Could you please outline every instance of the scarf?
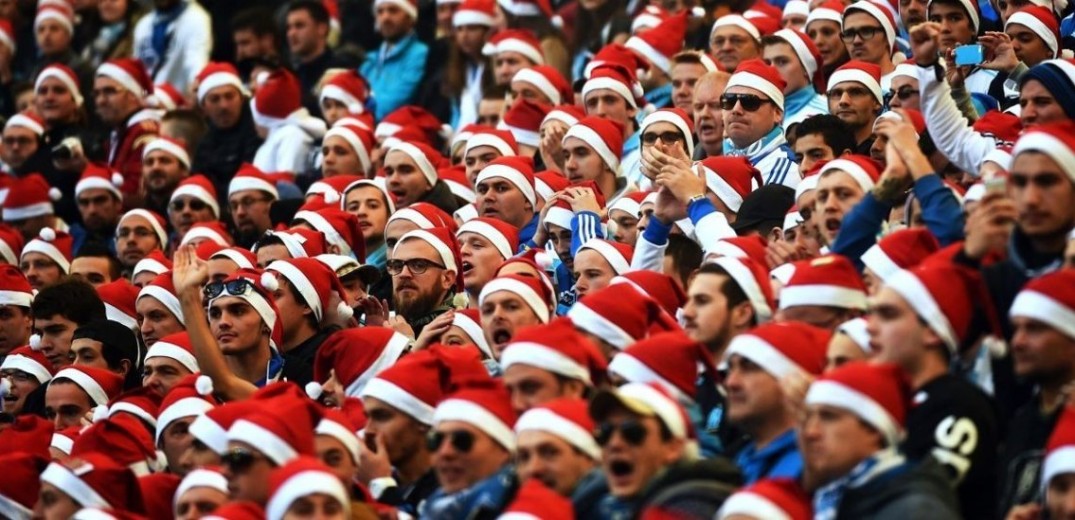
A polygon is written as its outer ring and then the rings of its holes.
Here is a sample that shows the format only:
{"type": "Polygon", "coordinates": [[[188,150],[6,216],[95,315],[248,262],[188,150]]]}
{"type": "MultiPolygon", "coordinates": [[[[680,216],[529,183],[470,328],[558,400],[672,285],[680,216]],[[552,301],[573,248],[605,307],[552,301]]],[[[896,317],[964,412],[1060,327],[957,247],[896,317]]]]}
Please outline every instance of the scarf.
{"type": "Polygon", "coordinates": [[[813,86],[808,85],[785,96],[785,115],[793,115],[798,113],[804,108],[808,106],[812,100],[818,96],[816,91],[813,86]]]}
{"type": "Polygon", "coordinates": [[[429,497],[421,507],[421,517],[443,520],[457,519],[461,520],[471,518],[474,513],[481,510],[488,512],[498,511],[503,508],[513,492],[515,487],[514,466],[507,464],[493,475],[464,490],[451,494],[445,494],[440,488],[429,497]]]}
{"type": "Polygon", "coordinates": [[[279,380],[283,370],[284,364],[284,359],[275,349],[271,349],[270,352],[271,356],[267,365],[266,377],[256,382],[255,387],[262,388],[268,384],[279,380]]]}
{"type": "Polygon", "coordinates": [[[152,23],[150,41],[150,53],[142,57],[145,64],[150,72],[155,72],[162,62],[171,39],[173,22],[184,12],[188,4],[186,0],[180,0],[176,5],[169,9],[155,11],[152,23]]]}
{"type": "Polygon", "coordinates": [[[386,244],[382,242],[380,246],[371,252],[366,253],[365,264],[367,265],[371,265],[383,270],[385,268],[387,260],[386,256],[387,250],[386,244]]]}
{"type": "Polygon", "coordinates": [[[881,475],[905,463],[905,458],[894,448],[886,448],[869,457],[860,463],[846,475],[824,486],[815,492],[813,500],[814,520],[834,520],[845,492],[849,489],[860,487],[881,475]]]}
{"type": "Polygon", "coordinates": [[[747,157],[753,165],[757,159],[760,159],[765,153],[782,145],[787,141],[784,136],[783,129],[779,126],[775,126],[772,130],[756,142],[752,143],[744,148],[736,148],[731,139],[725,138],[723,144],[723,151],[725,156],[740,156],[747,157]]]}

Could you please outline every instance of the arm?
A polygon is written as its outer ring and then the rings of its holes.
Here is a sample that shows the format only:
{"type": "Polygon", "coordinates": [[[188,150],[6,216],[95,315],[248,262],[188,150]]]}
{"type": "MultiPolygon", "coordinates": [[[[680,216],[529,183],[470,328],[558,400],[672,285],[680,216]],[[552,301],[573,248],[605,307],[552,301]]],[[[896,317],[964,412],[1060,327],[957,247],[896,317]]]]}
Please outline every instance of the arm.
{"type": "Polygon", "coordinates": [[[189,245],[178,250],[175,255],[175,266],[173,272],[173,278],[187,326],[187,331],[202,373],[211,378],[216,394],[226,401],[246,399],[257,390],[255,386],[233,374],[227,366],[224,356],[214,338],[209,327],[207,315],[201,299],[201,288],[208,279],[207,263],[197,257],[193,247],[189,245]]]}
{"type": "Polygon", "coordinates": [[[937,175],[930,174],[919,179],[914,183],[914,193],[921,206],[921,213],[923,220],[930,231],[938,240],[939,244],[943,247],[963,239],[963,231],[965,220],[962,208],[952,192],[937,175]]]}
{"type": "Polygon", "coordinates": [[[872,192],[866,194],[858,204],[844,217],[842,225],[830,252],[843,255],[850,259],[860,272],[864,267],[860,257],[871,247],[876,243],[876,237],[881,225],[887,218],[891,210],[891,206],[878,200],[872,192]]]}
{"type": "Polygon", "coordinates": [[[591,211],[579,211],[572,216],[571,227],[572,237],[571,250],[572,258],[576,255],[579,248],[590,239],[595,238],[601,239],[605,238],[600,218],[597,214],[591,211]]]}
{"type": "Polygon", "coordinates": [[[704,198],[696,200],[688,205],[688,214],[696,229],[695,234],[700,245],[705,253],[713,251],[716,245],[721,239],[737,236],[736,232],[732,229],[725,215],[717,210],[708,198],[704,198]]]}
{"type": "Polygon", "coordinates": [[[651,217],[649,223],[636,243],[631,265],[631,270],[648,270],[658,272],[662,272],[663,261],[668,244],[668,237],[671,231],[672,225],[666,224],[655,217],[651,217]]]}
{"type": "Polygon", "coordinates": [[[953,99],[957,105],[962,115],[969,121],[973,123],[978,119],[978,115],[971,100],[970,93],[963,85],[959,87],[952,87],[951,91],[953,99]]]}

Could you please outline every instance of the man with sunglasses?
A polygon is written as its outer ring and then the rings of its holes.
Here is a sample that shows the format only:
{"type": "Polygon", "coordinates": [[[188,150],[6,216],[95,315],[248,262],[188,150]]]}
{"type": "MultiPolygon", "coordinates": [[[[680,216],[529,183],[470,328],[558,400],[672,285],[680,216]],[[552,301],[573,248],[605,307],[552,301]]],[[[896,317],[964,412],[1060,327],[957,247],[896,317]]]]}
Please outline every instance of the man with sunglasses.
{"type": "Polygon", "coordinates": [[[414,230],[403,235],[393,249],[392,259],[387,262],[386,268],[393,281],[393,296],[397,313],[413,331],[414,337],[418,336],[426,325],[451,308],[451,301],[457,291],[461,289],[460,260],[456,239],[447,228],[432,228],[427,230],[414,230]]]}
{"type": "Polygon", "coordinates": [[[873,128],[875,120],[882,110],[884,100],[881,79],[881,69],[873,63],[856,60],[852,60],[838,68],[828,79],[827,93],[829,112],[841,119],[853,135],[856,145],[853,153],[868,156],[873,143],[873,128]]]}
{"type": "Polygon", "coordinates": [[[777,70],[759,59],[742,62],[732,76],[725,91],[721,97],[721,104],[726,138],[723,144],[723,155],[746,156],[761,174],[765,184],[781,184],[793,188],[800,182],[800,172],[785,138],[782,125],[784,116],[785,100],[783,92],[787,85],[777,70]]]}
{"type": "Polygon", "coordinates": [[[217,196],[217,192],[211,181],[205,175],[197,174],[183,179],[171,194],[168,206],[168,217],[175,234],[175,239],[180,240],[194,224],[201,222],[211,222],[221,220],[221,214],[217,196]]]}

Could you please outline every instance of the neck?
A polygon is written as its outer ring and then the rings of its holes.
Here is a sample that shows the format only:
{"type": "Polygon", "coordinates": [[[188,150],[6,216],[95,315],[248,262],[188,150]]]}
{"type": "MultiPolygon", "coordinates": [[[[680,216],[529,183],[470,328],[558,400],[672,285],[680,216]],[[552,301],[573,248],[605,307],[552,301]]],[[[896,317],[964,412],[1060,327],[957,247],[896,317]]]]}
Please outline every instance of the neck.
{"type": "Polygon", "coordinates": [[[881,60],[880,67],[882,76],[886,75],[894,71],[895,65],[892,60],[890,56],[886,56],[881,60]]]}
{"type": "Polygon", "coordinates": [[[255,383],[265,378],[266,370],[270,357],[270,351],[266,338],[256,347],[237,354],[229,355],[225,355],[225,360],[231,372],[240,378],[251,383],[255,383]]]}
{"type": "Polygon", "coordinates": [[[1050,413],[1055,410],[1057,406],[1063,403],[1063,389],[1075,378],[1070,371],[1058,377],[1051,378],[1047,381],[1038,381],[1039,389],[1039,405],[1041,412],[1050,413]]]}
{"type": "Polygon", "coordinates": [[[1043,254],[1062,254],[1067,246],[1068,240],[1067,232],[1063,233],[1057,233],[1041,236],[1027,236],[1030,246],[1036,253],[1043,254]]]}
{"type": "Polygon", "coordinates": [[[864,142],[869,139],[872,135],[872,129],[870,125],[863,125],[862,127],[854,130],[854,134],[856,145],[860,144],[864,142]]]}
{"type": "Polygon", "coordinates": [[[617,191],[617,178],[615,174],[610,171],[606,171],[602,175],[598,182],[598,186],[601,190],[602,194],[607,198],[611,198],[617,191]]]}
{"type": "Polygon", "coordinates": [[[395,468],[401,480],[401,484],[410,484],[415,482],[423,476],[431,468],[430,456],[429,451],[422,449],[413,452],[409,458],[403,461],[395,468]]]}
{"type": "Polygon", "coordinates": [[[795,423],[793,415],[786,410],[782,413],[778,414],[771,414],[776,417],[768,417],[762,423],[757,425],[748,432],[754,441],[757,450],[765,448],[776,439],[783,434],[794,427],[795,423]]]}
{"type": "Polygon", "coordinates": [[[284,338],[280,350],[282,354],[292,350],[315,335],[317,331],[311,327],[308,323],[304,322],[301,327],[289,334],[285,330],[284,338]]]}
{"type": "Polygon", "coordinates": [[[325,47],[320,47],[313,52],[304,56],[299,56],[299,62],[302,64],[307,64],[319,58],[325,51],[325,47]]]}
{"type": "MultiPolygon", "coordinates": [[[[917,391],[933,380],[947,373],[948,368],[941,355],[927,354],[917,369],[909,370],[912,388],[917,391]]],[[[948,348],[942,345],[941,348],[948,348]]]]}

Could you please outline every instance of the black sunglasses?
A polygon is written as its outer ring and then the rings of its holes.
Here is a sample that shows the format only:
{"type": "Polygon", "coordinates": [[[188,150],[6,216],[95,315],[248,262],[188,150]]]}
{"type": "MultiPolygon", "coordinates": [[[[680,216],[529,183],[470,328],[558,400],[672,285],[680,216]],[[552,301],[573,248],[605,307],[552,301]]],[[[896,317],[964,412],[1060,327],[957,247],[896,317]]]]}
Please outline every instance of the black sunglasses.
{"type": "Polygon", "coordinates": [[[752,94],[737,94],[725,93],[720,98],[720,105],[722,110],[732,110],[738,102],[745,111],[752,112],[756,111],[763,105],[772,101],[752,94]]]}
{"type": "Polygon", "coordinates": [[[386,263],[386,269],[389,274],[394,276],[400,274],[405,266],[409,269],[412,274],[419,275],[424,273],[431,267],[435,267],[441,269],[446,269],[446,266],[429,260],[418,258],[405,260],[392,259],[386,263]]]}
{"type": "Polygon", "coordinates": [[[427,446],[430,452],[437,452],[446,438],[454,450],[460,453],[467,453],[473,448],[475,440],[475,436],[470,432],[463,430],[448,432],[431,431],[427,438],[427,446]]]}
{"type": "Polygon", "coordinates": [[[867,41],[871,40],[883,31],[881,28],[873,27],[863,27],[856,29],[848,29],[843,31],[840,35],[842,40],[846,43],[853,42],[856,37],[861,37],[863,41],[867,41]]]}
{"type": "Polygon", "coordinates": [[[222,455],[221,460],[224,465],[228,468],[230,472],[238,474],[244,472],[250,468],[256,460],[262,457],[253,451],[243,448],[236,447],[230,449],[222,455]]]}
{"type": "Polygon", "coordinates": [[[641,137],[643,144],[652,145],[659,139],[665,144],[677,144],[683,141],[683,137],[681,133],[676,131],[670,131],[666,132],[660,133],[651,132],[643,133],[641,137]]]}
{"type": "Polygon", "coordinates": [[[179,199],[178,200],[172,201],[170,205],[171,210],[176,212],[183,211],[187,206],[193,211],[202,211],[207,207],[206,203],[198,199],[191,199],[187,200],[179,199]]]}
{"type": "Polygon", "coordinates": [[[251,291],[255,290],[252,282],[244,278],[240,278],[226,282],[222,281],[216,281],[208,283],[202,291],[207,299],[212,299],[216,298],[226,291],[230,296],[241,296],[251,291]]]}
{"type": "Polygon", "coordinates": [[[912,97],[919,94],[919,90],[909,87],[905,87],[898,90],[894,90],[890,89],[885,95],[886,100],[890,100],[894,98],[897,98],[902,101],[906,101],[912,97]]]}
{"type": "Polygon", "coordinates": [[[619,431],[623,439],[629,444],[635,446],[641,445],[645,440],[648,433],[645,427],[641,422],[634,420],[629,420],[616,424],[605,422],[599,425],[594,435],[597,443],[601,446],[607,445],[616,431],[619,431]]]}

